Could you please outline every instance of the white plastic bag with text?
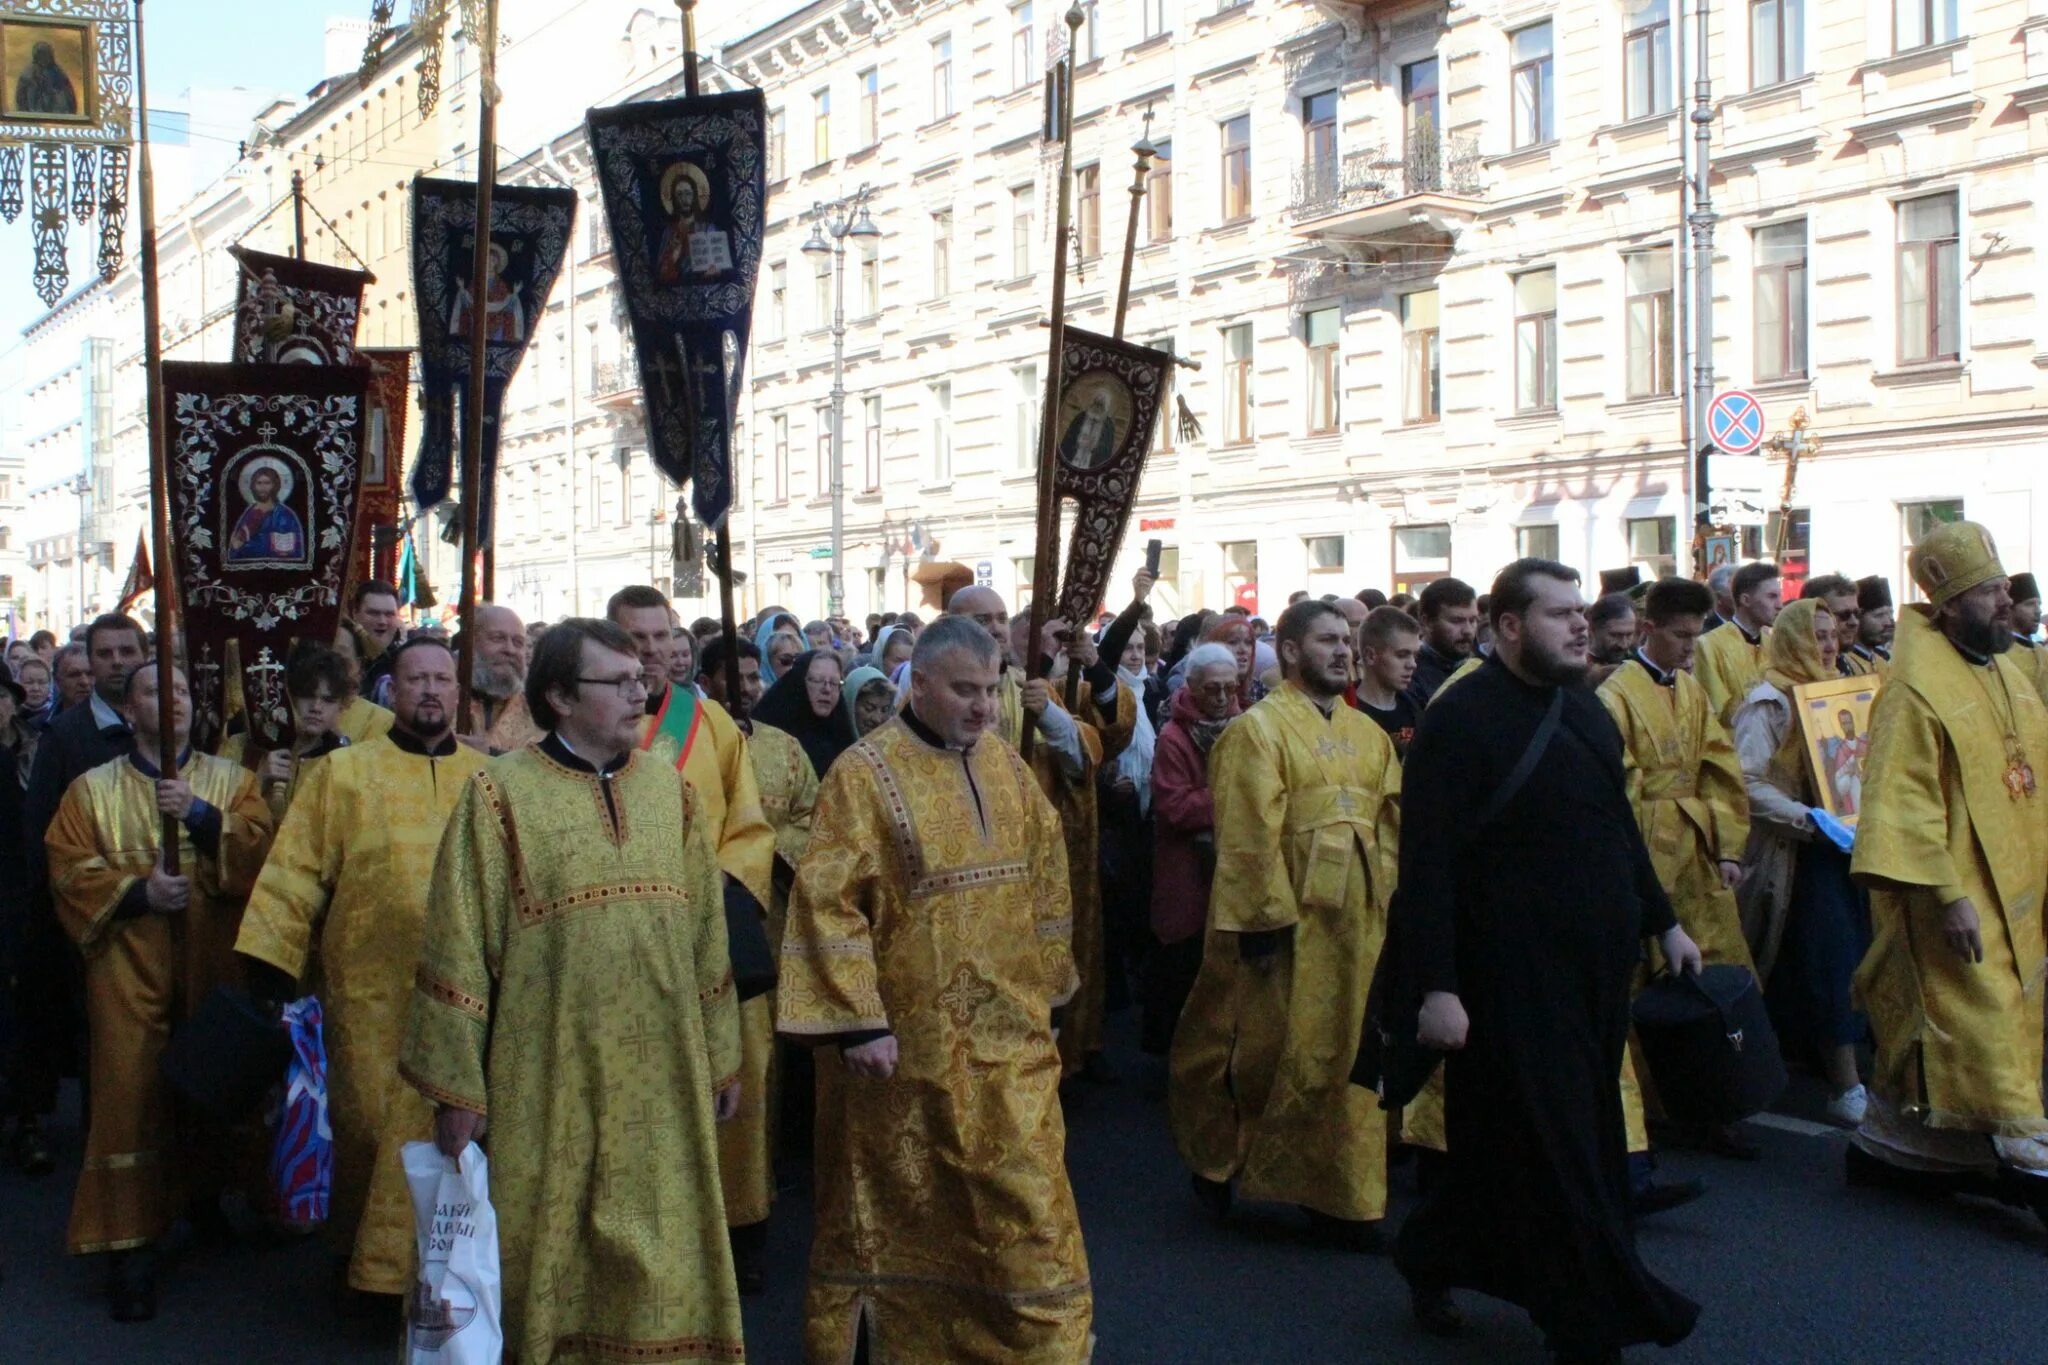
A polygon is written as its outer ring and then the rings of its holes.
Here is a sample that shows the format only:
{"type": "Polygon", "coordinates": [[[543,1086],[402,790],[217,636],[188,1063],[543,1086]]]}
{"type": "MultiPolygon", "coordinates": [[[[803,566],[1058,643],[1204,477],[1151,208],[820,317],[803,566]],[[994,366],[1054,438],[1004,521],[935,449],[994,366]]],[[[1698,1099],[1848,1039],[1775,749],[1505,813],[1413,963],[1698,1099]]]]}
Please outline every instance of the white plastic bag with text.
{"type": "Polygon", "coordinates": [[[419,1259],[418,1277],[407,1305],[407,1344],[409,1365],[499,1365],[503,1354],[499,1246],[495,1213],[489,1201],[487,1158],[473,1141],[455,1162],[444,1157],[432,1142],[415,1142],[404,1145],[401,1155],[415,1212],[419,1259]]]}

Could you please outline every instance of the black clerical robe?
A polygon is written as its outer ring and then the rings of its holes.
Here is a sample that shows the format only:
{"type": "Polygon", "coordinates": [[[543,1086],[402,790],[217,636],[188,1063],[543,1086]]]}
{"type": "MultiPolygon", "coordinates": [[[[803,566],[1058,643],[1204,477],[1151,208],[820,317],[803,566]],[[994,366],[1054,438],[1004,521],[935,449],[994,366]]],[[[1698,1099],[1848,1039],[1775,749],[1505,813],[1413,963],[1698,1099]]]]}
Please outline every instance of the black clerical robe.
{"type": "Polygon", "coordinates": [[[1391,913],[1389,999],[1410,1018],[1427,991],[1455,992],[1470,1018],[1467,1046],[1447,1057],[1447,1172],[1403,1226],[1397,1245],[1397,1266],[1418,1287],[1475,1289],[1527,1308],[1554,1348],[1598,1354],[1648,1340],[1669,1345],[1690,1333],[1699,1309],[1651,1275],[1638,1257],[1628,1219],[1629,1178],[1619,1075],[1629,1022],[1630,983],[1645,939],[1676,923],[1626,800],[1619,733],[1591,689],[1564,688],[1560,723],[1538,766],[1495,818],[1477,829],[1478,817],[1530,745],[1556,690],[1527,685],[1496,659],[1492,659],[1428,709],[1405,761],[1400,875],[1391,913]]]}

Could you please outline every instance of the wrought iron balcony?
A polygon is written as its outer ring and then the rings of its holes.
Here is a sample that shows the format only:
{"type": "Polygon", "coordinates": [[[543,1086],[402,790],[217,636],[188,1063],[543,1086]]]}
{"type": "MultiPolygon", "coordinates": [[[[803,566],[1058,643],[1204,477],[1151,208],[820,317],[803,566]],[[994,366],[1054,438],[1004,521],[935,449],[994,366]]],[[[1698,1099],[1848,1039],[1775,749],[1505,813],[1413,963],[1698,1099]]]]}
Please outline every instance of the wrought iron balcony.
{"type": "Polygon", "coordinates": [[[593,400],[603,406],[629,406],[638,404],[641,394],[641,382],[636,362],[623,358],[617,361],[601,364],[594,368],[590,390],[593,400]]]}
{"type": "Polygon", "coordinates": [[[1390,224],[1385,210],[1399,206],[1409,211],[1390,221],[1412,219],[1419,208],[1426,220],[1440,215],[1427,210],[1451,208],[1457,227],[1470,216],[1455,210],[1455,200],[1477,200],[1482,192],[1479,150],[1473,141],[1427,132],[1410,136],[1404,144],[1382,145],[1352,151],[1337,158],[1314,158],[1295,168],[1289,214],[1295,225],[1314,232],[1374,231],[1390,224]]]}

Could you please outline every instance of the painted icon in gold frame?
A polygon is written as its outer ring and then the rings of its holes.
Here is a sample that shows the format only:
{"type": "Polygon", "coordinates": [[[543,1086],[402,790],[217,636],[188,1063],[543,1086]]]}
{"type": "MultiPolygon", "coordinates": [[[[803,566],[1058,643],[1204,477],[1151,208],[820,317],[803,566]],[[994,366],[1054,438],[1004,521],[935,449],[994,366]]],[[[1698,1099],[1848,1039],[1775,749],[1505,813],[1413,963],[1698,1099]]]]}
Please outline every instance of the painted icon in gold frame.
{"type": "Polygon", "coordinates": [[[61,125],[91,125],[98,121],[98,79],[95,69],[97,39],[91,22],[10,15],[0,21],[0,117],[13,122],[61,125]]]}
{"type": "Polygon", "coordinates": [[[1876,678],[1866,675],[1800,685],[1793,692],[1810,772],[1822,809],[1852,827],[1859,817],[1863,782],[1868,771],[1871,717],[1879,686],[1876,678]]]}

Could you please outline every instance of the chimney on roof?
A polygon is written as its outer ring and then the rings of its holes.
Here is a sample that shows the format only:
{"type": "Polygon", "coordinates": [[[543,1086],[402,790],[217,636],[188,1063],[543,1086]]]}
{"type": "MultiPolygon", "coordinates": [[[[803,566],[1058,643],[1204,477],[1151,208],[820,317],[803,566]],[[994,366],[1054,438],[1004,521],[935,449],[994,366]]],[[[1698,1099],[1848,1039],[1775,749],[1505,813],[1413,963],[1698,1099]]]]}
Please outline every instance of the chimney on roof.
{"type": "Polygon", "coordinates": [[[371,31],[371,24],[366,20],[352,17],[330,16],[326,21],[323,52],[322,75],[326,78],[356,71],[360,65],[364,48],[371,31]]]}

